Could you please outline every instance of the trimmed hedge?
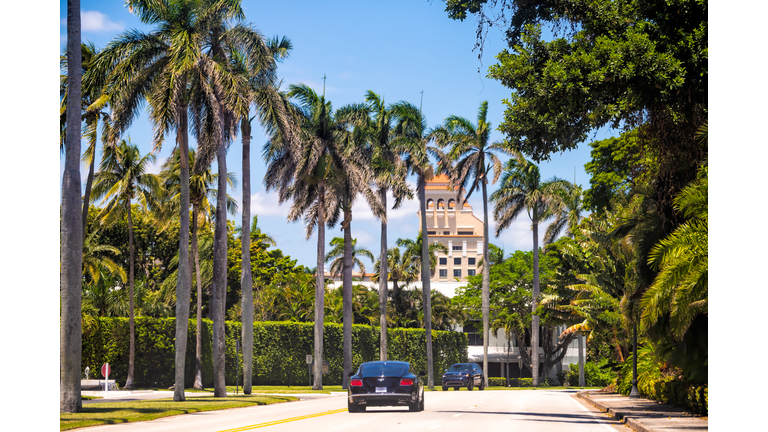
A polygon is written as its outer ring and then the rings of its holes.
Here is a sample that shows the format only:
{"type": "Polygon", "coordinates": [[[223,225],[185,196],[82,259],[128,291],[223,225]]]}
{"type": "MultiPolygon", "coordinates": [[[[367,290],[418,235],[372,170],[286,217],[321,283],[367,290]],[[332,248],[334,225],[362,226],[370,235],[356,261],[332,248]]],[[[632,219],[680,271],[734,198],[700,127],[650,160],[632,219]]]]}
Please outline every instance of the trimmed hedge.
{"type": "MultiPolygon", "coordinates": [[[[253,385],[309,385],[306,355],[313,354],[313,323],[282,322],[255,322],[254,330],[253,385]]],[[[175,318],[135,318],[136,341],[134,382],[141,387],[168,387],[174,384],[174,368],[175,318]]],[[[112,369],[111,377],[121,386],[127,376],[129,341],[128,318],[99,318],[95,330],[83,337],[82,356],[82,370],[88,365],[92,371],[98,371],[103,363],[109,362],[112,369]]],[[[410,362],[417,371],[427,371],[426,356],[426,334],[424,329],[396,329],[388,329],[388,358],[410,362]]],[[[435,377],[452,364],[467,361],[467,337],[461,332],[432,331],[435,377]]],[[[329,373],[322,379],[325,385],[341,385],[343,370],[343,328],[341,324],[324,324],[324,355],[329,364],[329,373]]],[[[379,330],[378,326],[352,325],[353,368],[364,362],[379,359],[379,330]]],[[[236,381],[236,364],[235,339],[241,337],[241,323],[226,321],[225,326],[226,341],[225,360],[225,381],[233,386],[236,381]]],[[[204,318],[202,328],[202,364],[203,386],[213,387],[213,367],[211,354],[212,334],[212,321],[204,318]]],[[[196,320],[189,320],[185,373],[185,387],[192,387],[194,379],[196,320]]],[[[242,353],[239,354],[239,367],[242,374],[242,353]]]]}
{"type": "MultiPolygon", "coordinates": [[[[509,382],[511,387],[532,387],[532,378],[510,378],[509,382]]],[[[506,385],[507,379],[503,377],[489,377],[488,382],[489,386],[500,386],[505,387],[506,385]]]]}

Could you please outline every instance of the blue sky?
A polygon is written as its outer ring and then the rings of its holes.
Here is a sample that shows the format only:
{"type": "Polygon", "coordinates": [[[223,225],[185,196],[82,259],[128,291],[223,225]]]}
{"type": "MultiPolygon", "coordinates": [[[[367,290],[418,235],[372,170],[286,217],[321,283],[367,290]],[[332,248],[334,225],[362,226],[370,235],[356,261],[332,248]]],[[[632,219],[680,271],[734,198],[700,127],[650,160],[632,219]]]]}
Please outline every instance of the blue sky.
{"type": "MultiPolygon", "coordinates": [[[[489,31],[482,62],[474,50],[476,23],[471,17],[463,22],[450,20],[443,10],[443,2],[405,0],[391,1],[292,1],[270,2],[247,0],[242,2],[247,20],[267,37],[277,35],[290,37],[294,47],[290,57],[278,68],[285,85],[305,83],[320,93],[326,75],[326,95],[336,109],[346,104],[362,102],[366,91],[371,90],[383,96],[387,103],[405,100],[418,105],[423,90],[423,111],[431,128],[450,115],[461,115],[475,122],[479,104],[486,99],[489,103],[488,118],[495,128],[503,118],[503,100],[512,93],[498,82],[485,77],[488,67],[496,62],[494,57],[505,45],[500,31],[489,31]]],[[[315,267],[316,237],[305,239],[303,222],[287,223],[288,202],[279,207],[275,194],[265,192],[262,183],[265,167],[258,151],[252,152],[252,214],[258,214],[261,228],[274,236],[280,249],[308,267],[315,267]]],[[[102,48],[120,32],[134,28],[149,31],[152,27],[141,24],[123,5],[122,1],[100,1],[82,0],[82,38],[102,48]]],[[[541,165],[542,177],[557,176],[587,186],[589,181],[583,165],[590,160],[589,147],[585,142],[576,150],[552,156],[552,161],[541,165]]],[[[361,200],[353,210],[352,236],[363,246],[377,255],[380,248],[380,225],[361,200]]],[[[395,211],[389,210],[388,247],[393,247],[397,238],[414,238],[418,231],[418,201],[414,199],[395,211]]],[[[532,249],[532,238],[529,219],[523,215],[513,225],[491,241],[508,251],[532,249]]],[[[151,149],[151,130],[145,114],[133,123],[127,134],[143,153],[151,149]]],[[[241,148],[238,141],[230,147],[227,158],[228,169],[241,177],[241,148]]],[[[173,149],[173,137],[169,137],[159,153],[156,171],[173,149]]],[[[61,1],[60,43],[63,48],[66,40],[65,14],[67,2],[61,1]]],[[[479,194],[473,194],[469,201],[478,217],[482,219],[482,204],[479,194]]],[[[252,146],[260,148],[266,138],[258,127],[253,134],[252,146]]],[[[337,226],[327,230],[326,239],[343,235],[337,226]]],[[[242,191],[238,188],[227,191],[242,202],[242,191]]],[[[598,139],[614,135],[615,131],[606,130],[596,135],[598,139]]],[[[502,134],[494,130],[492,140],[503,140],[502,134]]],[[[369,271],[373,262],[363,259],[369,271]]],[[[241,219],[239,215],[233,218],[239,226],[241,219]]],[[[87,167],[82,167],[84,181],[87,167]]],[[[499,186],[491,185],[491,192],[499,186]]]]}

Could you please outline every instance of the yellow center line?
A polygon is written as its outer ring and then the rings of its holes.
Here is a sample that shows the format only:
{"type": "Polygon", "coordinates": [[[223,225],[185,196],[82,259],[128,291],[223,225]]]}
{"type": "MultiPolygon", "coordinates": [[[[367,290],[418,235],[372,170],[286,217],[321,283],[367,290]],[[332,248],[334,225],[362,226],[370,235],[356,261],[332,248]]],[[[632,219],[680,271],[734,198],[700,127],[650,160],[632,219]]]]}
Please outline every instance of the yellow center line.
{"type": "Polygon", "coordinates": [[[239,432],[275,425],[296,421],[305,419],[339,413],[347,411],[347,408],[340,409],[334,410],[302,416],[290,418],[263,423],[236,428],[219,431],[217,432],[239,432]]]}

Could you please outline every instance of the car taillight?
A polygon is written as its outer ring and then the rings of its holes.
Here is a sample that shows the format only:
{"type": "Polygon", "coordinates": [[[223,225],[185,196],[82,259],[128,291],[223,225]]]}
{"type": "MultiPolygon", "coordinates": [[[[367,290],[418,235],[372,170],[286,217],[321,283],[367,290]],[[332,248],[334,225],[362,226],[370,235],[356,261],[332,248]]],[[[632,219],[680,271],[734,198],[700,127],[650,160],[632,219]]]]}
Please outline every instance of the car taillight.
{"type": "Polygon", "coordinates": [[[358,387],[363,385],[363,384],[362,380],[358,379],[354,379],[350,381],[350,386],[358,387]]]}
{"type": "Polygon", "coordinates": [[[409,386],[413,385],[413,380],[409,379],[401,379],[400,383],[398,384],[401,386],[409,386]]]}

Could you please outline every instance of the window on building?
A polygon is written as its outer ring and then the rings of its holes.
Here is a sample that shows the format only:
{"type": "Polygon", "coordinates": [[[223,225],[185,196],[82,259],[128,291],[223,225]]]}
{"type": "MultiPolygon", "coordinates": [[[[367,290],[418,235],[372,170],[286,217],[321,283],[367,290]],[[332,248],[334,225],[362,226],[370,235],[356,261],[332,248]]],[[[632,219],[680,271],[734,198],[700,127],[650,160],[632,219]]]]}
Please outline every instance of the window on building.
{"type": "Polygon", "coordinates": [[[436,235],[436,231],[428,231],[428,235],[436,235]]]}
{"type": "Polygon", "coordinates": [[[454,258],[453,264],[456,265],[461,265],[461,258],[454,258]]]}
{"type": "Polygon", "coordinates": [[[460,245],[453,245],[452,248],[453,251],[462,251],[462,246],[460,245]]]}
{"type": "Polygon", "coordinates": [[[446,235],[450,235],[450,231],[444,231],[443,234],[446,235]]]}
{"type": "Polygon", "coordinates": [[[439,277],[442,278],[447,278],[447,269],[440,269],[439,272],[439,277]]]}
{"type": "Polygon", "coordinates": [[[447,265],[447,258],[439,258],[439,265],[447,265]]]}
{"type": "Polygon", "coordinates": [[[476,265],[476,259],[474,258],[468,258],[468,265],[476,265]]]}
{"type": "Polygon", "coordinates": [[[468,335],[468,346],[483,346],[482,331],[478,331],[478,327],[483,327],[479,322],[466,322],[463,327],[463,332],[468,335]]]}
{"type": "Polygon", "coordinates": [[[443,199],[438,199],[437,204],[437,209],[444,209],[445,205],[445,203],[443,199]]]}
{"type": "Polygon", "coordinates": [[[468,276],[475,276],[476,274],[476,270],[474,269],[469,269],[468,272],[468,276]]]}
{"type": "Polygon", "coordinates": [[[474,235],[473,231],[458,231],[458,235],[474,235]]]}
{"type": "Polygon", "coordinates": [[[453,276],[456,277],[461,277],[461,269],[454,269],[453,272],[453,276]]]}

